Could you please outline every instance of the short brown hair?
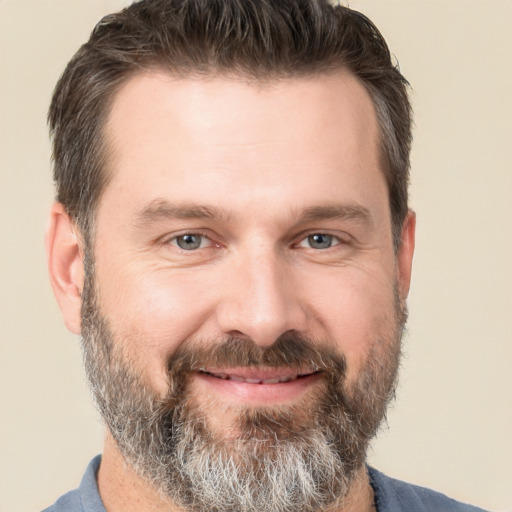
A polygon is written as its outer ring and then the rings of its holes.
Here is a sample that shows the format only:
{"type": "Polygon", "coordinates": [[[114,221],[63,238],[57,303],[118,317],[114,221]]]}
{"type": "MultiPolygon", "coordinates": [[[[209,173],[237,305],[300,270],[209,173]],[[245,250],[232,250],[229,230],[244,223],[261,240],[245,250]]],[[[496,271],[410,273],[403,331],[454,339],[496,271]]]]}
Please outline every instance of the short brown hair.
{"type": "Polygon", "coordinates": [[[105,164],[107,151],[102,131],[115,92],[132,76],[147,69],[158,68],[181,75],[223,73],[233,73],[261,79],[310,75],[344,68],[353,73],[367,89],[375,106],[379,123],[382,169],[387,180],[395,246],[399,245],[401,228],[408,210],[409,155],[411,140],[411,109],[407,93],[407,82],[392,61],[388,47],[378,29],[362,14],[340,5],[334,6],[326,0],[144,0],[135,3],[120,12],[104,17],[94,29],[88,42],[83,45],[68,64],[56,87],[48,116],[53,143],[54,177],[57,188],[57,197],[86,236],[90,233],[98,200],[108,180],[105,164]]]}

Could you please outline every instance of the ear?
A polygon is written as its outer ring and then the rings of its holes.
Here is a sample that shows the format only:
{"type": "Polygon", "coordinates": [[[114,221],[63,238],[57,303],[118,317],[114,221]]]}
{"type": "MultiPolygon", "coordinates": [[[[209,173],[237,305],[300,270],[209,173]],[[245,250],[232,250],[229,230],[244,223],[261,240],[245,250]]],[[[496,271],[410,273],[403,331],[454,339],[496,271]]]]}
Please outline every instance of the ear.
{"type": "Polygon", "coordinates": [[[416,217],[415,213],[410,209],[402,225],[400,245],[398,249],[397,260],[398,282],[400,297],[403,302],[406,299],[408,294],[410,285],[412,268],[412,263],[415,245],[415,239],[416,217]]]}
{"type": "Polygon", "coordinates": [[[75,334],[79,334],[81,326],[81,315],[82,293],[84,278],[83,251],[77,227],[66,212],[61,203],[55,203],[51,209],[46,235],[46,246],[48,267],[52,287],[63,316],[66,327],[75,334]]]}

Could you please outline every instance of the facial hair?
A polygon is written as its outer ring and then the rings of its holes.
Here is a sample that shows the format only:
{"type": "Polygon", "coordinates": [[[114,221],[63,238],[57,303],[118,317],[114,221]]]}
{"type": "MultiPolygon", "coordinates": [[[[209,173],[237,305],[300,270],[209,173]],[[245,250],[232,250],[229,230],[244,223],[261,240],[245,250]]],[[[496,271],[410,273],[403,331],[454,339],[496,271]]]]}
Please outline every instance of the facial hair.
{"type": "Polygon", "coordinates": [[[82,344],[86,372],[97,407],[125,460],[166,499],[185,509],[197,512],[323,512],[335,503],[341,504],[355,477],[364,464],[368,444],[375,435],[385,415],[387,406],[394,394],[399,363],[401,340],[406,314],[395,293],[395,316],[372,342],[363,367],[352,385],[346,382],[346,359],[327,343],[310,339],[295,331],[286,332],[269,347],[259,347],[247,338],[228,337],[221,340],[185,340],[168,362],[168,392],[162,397],[154,391],[143,373],[123,351],[123,339],[116,339],[100,310],[92,272],[90,267],[84,287],[82,313],[82,344]],[[188,383],[190,375],[209,367],[280,367],[319,372],[324,383],[291,405],[264,407],[239,407],[236,411],[235,436],[226,436],[210,428],[208,415],[190,394],[188,383]]]}

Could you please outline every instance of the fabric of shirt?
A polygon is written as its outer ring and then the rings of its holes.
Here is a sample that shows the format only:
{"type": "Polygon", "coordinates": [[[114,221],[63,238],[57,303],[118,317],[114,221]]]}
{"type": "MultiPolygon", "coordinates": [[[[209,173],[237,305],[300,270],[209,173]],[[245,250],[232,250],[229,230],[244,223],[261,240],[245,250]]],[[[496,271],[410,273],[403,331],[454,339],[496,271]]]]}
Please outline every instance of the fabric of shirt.
{"type": "MultiPolygon", "coordinates": [[[[377,512],[486,512],[482,509],[461,503],[432,490],[403,482],[386,476],[369,466],[368,471],[371,485],[374,491],[375,503],[377,512]]],[[[96,477],[101,460],[101,456],[97,456],[90,462],[78,489],[72,491],[59,498],[56,503],[42,512],[106,512],[99,494],[96,477]]]]}

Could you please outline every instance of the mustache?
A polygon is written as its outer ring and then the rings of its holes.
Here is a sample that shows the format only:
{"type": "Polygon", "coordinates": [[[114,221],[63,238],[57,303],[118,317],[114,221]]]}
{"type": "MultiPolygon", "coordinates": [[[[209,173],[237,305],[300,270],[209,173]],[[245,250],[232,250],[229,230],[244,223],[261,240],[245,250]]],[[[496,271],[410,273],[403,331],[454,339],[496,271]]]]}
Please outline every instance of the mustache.
{"type": "Polygon", "coordinates": [[[335,349],[324,342],[318,342],[295,331],[288,331],[275,340],[273,344],[265,347],[259,346],[251,338],[231,336],[218,341],[204,340],[200,341],[189,339],[181,345],[169,360],[167,369],[170,382],[180,382],[187,372],[202,371],[208,368],[286,368],[295,370],[299,373],[316,372],[323,372],[332,380],[341,381],[345,378],[346,368],[346,360],[343,354],[338,353],[335,349]]]}

